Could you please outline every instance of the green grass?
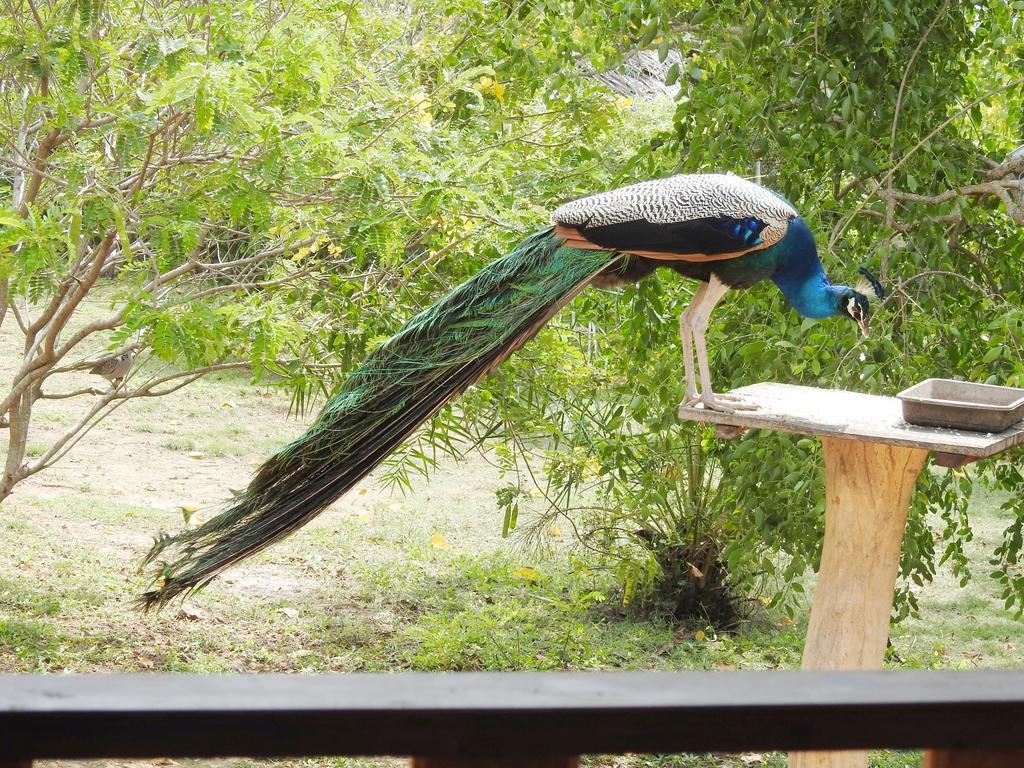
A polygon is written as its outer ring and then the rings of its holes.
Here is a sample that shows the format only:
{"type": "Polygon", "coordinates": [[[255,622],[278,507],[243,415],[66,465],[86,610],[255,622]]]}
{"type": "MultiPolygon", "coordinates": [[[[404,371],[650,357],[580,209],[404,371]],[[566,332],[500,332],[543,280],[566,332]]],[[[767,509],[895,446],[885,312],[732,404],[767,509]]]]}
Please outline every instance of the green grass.
{"type": "MultiPolygon", "coordinates": [[[[234,488],[242,487],[257,462],[302,430],[302,422],[288,417],[287,397],[252,386],[242,374],[208,379],[172,398],[137,401],[117,411],[56,468],[25,483],[0,509],[0,672],[164,671],[189,672],[607,669],[769,669],[798,667],[807,616],[761,615],[734,634],[720,634],[699,623],[686,626],[622,611],[608,574],[576,567],[568,544],[559,536],[536,549],[502,538],[493,492],[502,483],[495,470],[478,457],[463,465],[447,464],[405,498],[379,490],[371,479],[298,534],[224,575],[182,609],[177,604],[157,614],[140,615],[132,601],[147,585],[138,565],[154,534],[183,525],[181,505],[197,504],[203,517],[234,488]]],[[[963,588],[945,571],[919,593],[922,614],[893,628],[890,667],[1020,667],[1024,662],[1021,626],[1001,606],[984,564],[1007,521],[999,518],[998,497],[981,494],[971,506],[976,535],[969,551],[978,575],[963,588]]],[[[618,767],[784,765],[781,755],[743,762],[738,756],[633,756],[588,760],[618,767]]],[[[53,400],[33,435],[33,446],[45,446],[47,436],[73,420],[75,402],[53,400]]],[[[878,753],[871,762],[887,768],[920,764],[916,753],[878,753]]],[[[278,764],[378,766],[389,761],[322,761],[274,762],[278,764]]]]}

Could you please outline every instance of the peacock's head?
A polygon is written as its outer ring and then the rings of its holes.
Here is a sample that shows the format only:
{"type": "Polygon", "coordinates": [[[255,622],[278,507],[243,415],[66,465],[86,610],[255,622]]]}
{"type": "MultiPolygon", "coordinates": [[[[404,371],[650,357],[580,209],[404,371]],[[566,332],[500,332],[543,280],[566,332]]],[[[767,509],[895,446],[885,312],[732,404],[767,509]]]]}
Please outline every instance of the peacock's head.
{"type": "Polygon", "coordinates": [[[869,333],[870,307],[868,293],[873,294],[876,299],[880,300],[884,298],[885,292],[884,288],[878,279],[865,268],[861,267],[858,271],[861,277],[854,288],[843,287],[838,297],[838,312],[853,320],[857,323],[864,337],[868,337],[869,333]]]}
{"type": "Polygon", "coordinates": [[[839,312],[853,320],[857,323],[864,337],[869,336],[869,326],[870,310],[868,298],[863,293],[847,287],[839,294],[838,308],[839,312]]]}

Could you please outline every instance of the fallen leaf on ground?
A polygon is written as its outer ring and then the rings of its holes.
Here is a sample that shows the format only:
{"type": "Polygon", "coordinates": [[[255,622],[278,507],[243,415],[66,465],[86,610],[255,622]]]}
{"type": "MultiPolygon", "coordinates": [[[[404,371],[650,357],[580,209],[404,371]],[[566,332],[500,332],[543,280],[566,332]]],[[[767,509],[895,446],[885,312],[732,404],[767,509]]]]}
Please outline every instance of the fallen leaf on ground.
{"type": "Polygon", "coordinates": [[[189,621],[202,621],[211,624],[223,624],[224,620],[217,616],[188,605],[182,605],[179,609],[178,613],[176,614],[177,618],[189,621]]]}
{"type": "Polygon", "coordinates": [[[748,753],[740,756],[740,761],[746,765],[752,765],[760,763],[764,761],[764,755],[759,753],[748,753]]]}
{"type": "Polygon", "coordinates": [[[190,458],[198,460],[204,459],[206,457],[205,453],[201,452],[191,452],[186,455],[190,458]]]}
{"type": "Polygon", "coordinates": [[[563,534],[561,528],[556,524],[552,524],[548,530],[548,535],[554,537],[559,537],[563,534]]]}
{"type": "Polygon", "coordinates": [[[436,549],[446,551],[451,549],[452,545],[447,541],[445,537],[439,534],[434,534],[431,538],[431,544],[436,549]]]}
{"type": "Polygon", "coordinates": [[[539,575],[536,569],[531,566],[523,566],[513,571],[512,576],[518,578],[531,582],[537,581],[539,575]]]}

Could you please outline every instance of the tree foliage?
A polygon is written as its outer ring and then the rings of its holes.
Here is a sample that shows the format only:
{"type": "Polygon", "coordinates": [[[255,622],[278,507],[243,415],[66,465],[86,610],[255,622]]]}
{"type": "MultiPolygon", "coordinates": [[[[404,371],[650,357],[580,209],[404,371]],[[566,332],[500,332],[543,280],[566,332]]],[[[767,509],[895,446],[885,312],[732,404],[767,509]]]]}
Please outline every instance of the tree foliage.
{"type": "MultiPolygon", "coordinates": [[[[730,300],[712,318],[714,380],[721,386],[773,380],[891,394],[928,376],[945,376],[1020,386],[1024,379],[1021,349],[1024,224],[1020,178],[1024,156],[1009,156],[1024,135],[1022,18],[1019,9],[1007,4],[881,0],[869,2],[764,3],[737,1],[663,10],[659,23],[665,43],[686,53],[667,78],[680,86],[672,129],[651,138],[621,173],[624,179],[719,169],[757,178],[795,202],[816,232],[827,271],[836,282],[852,282],[858,265],[867,265],[887,282],[892,294],[876,315],[874,337],[862,343],[851,323],[802,321],[769,285],[730,300]]],[[[672,424],[672,406],[682,395],[673,316],[689,299],[689,289],[670,277],[628,290],[619,306],[584,298],[576,314],[606,333],[578,353],[591,375],[563,383],[546,371],[533,385],[549,393],[520,406],[506,403],[509,423],[529,422],[529,413],[558,413],[539,432],[555,436],[540,458],[550,466],[593,466],[588,487],[599,507],[594,532],[635,513],[618,489],[624,465],[632,468],[630,482],[642,484],[647,520],[657,519],[660,499],[672,498],[693,441],[689,428],[672,424]],[[614,407],[590,408],[594,396],[614,407]]],[[[710,526],[708,515],[677,513],[665,535],[728,541],[718,549],[738,589],[778,576],[773,599],[787,604],[799,577],[820,556],[823,504],[821,456],[815,440],[757,432],[731,444],[709,445],[710,455],[721,465],[712,509],[727,511],[710,526]]],[[[1024,606],[1024,576],[1019,565],[1024,522],[1018,457],[1012,455],[962,471],[928,471],[915,497],[902,564],[901,614],[916,607],[909,585],[931,578],[938,563],[946,563],[964,580],[970,574],[963,546],[972,535],[966,504],[975,483],[989,482],[1009,491],[1007,535],[990,562],[1008,608],[1024,606]]],[[[553,473],[545,492],[555,513],[584,514],[594,503],[574,501],[580,475],[553,473]]],[[[666,574],[665,562],[650,561],[649,535],[642,527],[621,530],[619,540],[640,553],[622,561],[655,578],[666,574]]]]}
{"type": "MultiPolygon", "coordinates": [[[[168,392],[203,372],[233,365],[280,377],[306,408],[408,317],[543,223],[552,204],[579,194],[668,173],[717,170],[758,178],[796,203],[817,233],[827,271],[838,281],[849,280],[862,263],[880,274],[892,290],[866,343],[849,323],[802,321],[770,287],[757,288],[718,309],[709,336],[718,386],[776,380],[890,393],[932,374],[1022,384],[1022,156],[1007,160],[1024,132],[1021,4],[948,0],[641,2],[451,0],[368,6],[353,2],[8,2],[0,26],[0,247],[4,312],[25,338],[22,366],[4,401],[10,444],[1,494],[59,459],[103,414],[134,397],[168,392]],[[631,106],[585,73],[614,66],[637,47],[679,57],[666,78],[680,88],[667,125],[658,127],[659,106],[631,106]],[[80,397],[82,419],[31,462],[23,453],[34,407],[53,395],[80,397]],[[141,352],[135,371],[121,390],[61,388],[62,377],[89,367],[100,349],[115,352],[133,346],[141,352]],[[82,320],[85,297],[110,305],[104,318],[82,320]]],[[[734,594],[762,589],[786,604],[819,554],[823,513],[821,461],[816,441],[763,433],[724,444],[674,420],[682,387],[676,319],[693,288],[668,275],[616,292],[587,291],[507,365],[438,417],[389,462],[387,479],[408,484],[410,471],[427,471],[439,450],[462,451],[467,440],[496,445],[510,482],[497,495],[509,530],[526,499],[567,520],[621,573],[624,599],[636,600],[658,580],[725,581],[734,594]]],[[[1024,576],[1018,566],[1024,528],[1019,459],[1010,457],[961,472],[927,472],[915,499],[903,559],[905,586],[929,578],[943,560],[966,578],[967,500],[978,479],[1009,491],[1007,536],[991,562],[1008,606],[1024,606],[1024,576]]]]}
{"type": "Polygon", "coordinates": [[[478,2],[369,7],[352,2],[201,3],[76,0],[44,3],[10,1],[0,22],[0,294],[1,317],[23,337],[21,366],[2,402],[9,445],[0,499],[20,481],[60,460],[103,416],[133,398],[166,394],[212,370],[245,366],[259,378],[273,373],[293,388],[300,410],[397,323],[500,252],[510,235],[534,227],[570,175],[597,186],[607,183],[602,159],[624,151],[606,138],[622,119],[610,93],[591,82],[559,74],[582,47],[598,57],[619,30],[564,35],[568,22],[530,6],[496,9],[478,2]],[[28,461],[25,449],[36,409],[52,398],[77,398],[82,404],[79,420],[28,461]],[[139,355],[124,387],[82,386],[74,374],[89,369],[104,350],[111,355],[135,349],[139,355]],[[82,309],[98,303],[110,310],[99,319],[82,309]]]}
{"type": "MultiPolygon", "coordinates": [[[[1024,223],[1019,176],[1024,163],[1008,156],[1022,139],[1024,66],[1021,11],[1003,3],[903,2],[883,0],[871,3],[774,4],[760,8],[736,3],[702,22],[708,44],[691,64],[701,69],[676,112],[676,131],[664,150],[686,147],[686,167],[697,167],[713,157],[749,167],[758,160],[769,184],[801,203],[820,240],[831,273],[851,279],[856,265],[869,265],[893,291],[875,323],[880,332],[867,345],[854,342],[848,329],[820,325],[768,338],[782,307],[766,316],[749,304],[739,327],[764,327],[764,349],[733,345],[720,349],[718,365],[736,384],[752,375],[890,393],[933,375],[1018,386],[1024,381],[1024,360],[1021,353],[1024,223]],[[735,86],[755,99],[736,99],[735,86]],[[729,82],[730,96],[715,86],[729,82]]],[[[917,494],[903,559],[903,611],[916,605],[908,585],[931,577],[937,560],[967,578],[964,544],[972,536],[966,505],[974,480],[996,481],[1009,489],[1019,458],[1014,455],[964,473],[937,471],[927,473],[917,494]]],[[[769,443],[736,446],[735,457],[757,472],[744,473],[754,498],[773,498],[787,511],[808,508],[806,491],[792,474],[815,464],[809,449],[791,446],[783,453],[769,443]]],[[[992,564],[1007,604],[1021,609],[1024,583],[1018,564],[1023,509],[1016,491],[1006,503],[1012,522],[992,564]]],[[[782,528],[767,535],[787,550],[813,563],[817,545],[782,528]]],[[[820,472],[815,472],[813,498],[820,498],[820,472]]]]}

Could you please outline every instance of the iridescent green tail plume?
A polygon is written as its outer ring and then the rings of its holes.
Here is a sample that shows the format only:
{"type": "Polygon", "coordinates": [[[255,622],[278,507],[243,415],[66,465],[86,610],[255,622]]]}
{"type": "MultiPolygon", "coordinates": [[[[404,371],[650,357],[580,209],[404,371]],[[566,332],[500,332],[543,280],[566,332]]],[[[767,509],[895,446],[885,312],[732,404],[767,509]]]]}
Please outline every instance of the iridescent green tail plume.
{"type": "Polygon", "coordinates": [[[421,425],[465,389],[504,361],[528,340],[597,273],[621,257],[604,251],[565,249],[549,228],[528,238],[511,253],[496,261],[413,319],[367,358],[328,402],[308,431],[262,464],[245,491],[225,511],[195,529],[157,539],[145,562],[156,563],[156,588],[141,596],[144,607],[160,606],[176,596],[200,588],[223,569],[259,551],[300,528],[356,484],[421,425]]]}

